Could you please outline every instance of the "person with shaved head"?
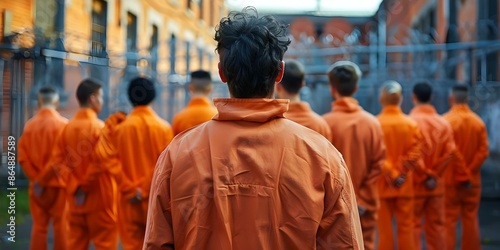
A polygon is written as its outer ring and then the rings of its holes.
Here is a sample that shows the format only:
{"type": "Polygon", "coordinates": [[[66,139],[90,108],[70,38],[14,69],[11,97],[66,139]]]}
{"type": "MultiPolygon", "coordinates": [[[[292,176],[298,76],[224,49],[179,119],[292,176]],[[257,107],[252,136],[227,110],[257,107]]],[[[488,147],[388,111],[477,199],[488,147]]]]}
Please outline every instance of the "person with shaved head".
{"type": "Polygon", "coordinates": [[[397,81],[388,81],[383,84],[380,94],[380,102],[383,107],[382,111],[377,117],[382,127],[386,149],[386,160],[382,167],[382,173],[379,179],[380,206],[378,223],[379,241],[379,249],[401,249],[410,250],[415,249],[414,232],[413,169],[423,162],[420,161],[421,155],[421,148],[420,143],[422,139],[421,133],[415,121],[403,113],[400,107],[402,100],[402,87],[397,81]],[[397,246],[395,245],[392,222],[395,216],[397,231],[397,246]]]}
{"type": "Polygon", "coordinates": [[[377,223],[377,211],[379,207],[379,199],[377,183],[385,157],[385,145],[383,141],[383,134],[379,121],[372,115],[364,110],[353,96],[356,92],[358,88],[358,82],[362,76],[361,71],[357,65],[349,61],[340,61],[333,64],[328,71],[329,82],[331,93],[335,100],[332,104],[332,110],[323,116],[332,132],[332,143],[342,154],[350,171],[351,176],[356,196],[363,234],[365,250],[370,250],[375,249],[375,231],[377,223]]]}
{"type": "Polygon", "coordinates": [[[40,174],[44,169],[49,160],[57,138],[67,124],[68,120],[60,115],[56,110],[59,102],[59,94],[55,88],[48,86],[43,86],[38,92],[38,98],[39,110],[37,114],[26,123],[23,134],[20,138],[18,147],[19,153],[18,158],[20,165],[30,182],[29,189],[29,201],[33,222],[31,234],[30,249],[47,249],[48,245],[47,240],[49,225],[52,221],[52,226],[54,233],[54,240],[53,245],[55,250],[60,250],[67,249],[66,239],[67,235],[67,225],[65,216],[67,211],[66,202],[65,180],[57,177],[49,179],[46,183],[40,183],[39,178],[40,174]]]}
{"type": "Polygon", "coordinates": [[[87,78],[82,80],[77,87],[76,96],[80,107],[74,116],[63,129],[53,148],[50,160],[39,178],[40,184],[47,183],[50,179],[62,177],[67,178],[66,185],[68,214],[65,219],[69,225],[69,231],[67,235],[67,249],[76,250],[88,249],[91,243],[96,250],[118,249],[118,233],[116,208],[117,204],[117,171],[117,164],[109,164],[97,160],[94,156],[94,149],[105,124],[97,116],[103,106],[103,97],[102,84],[96,79],[87,78]]]}
{"type": "Polygon", "coordinates": [[[191,73],[191,80],[188,87],[191,98],[186,108],[182,110],[174,116],[172,125],[175,136],[176,135],[190,128],[210,120],[217,113],[217,109],[212,104],[208,97],[212,90],[212,82],[210,73],[203,70],[198,70],[191,73]]]}
{"type": "Polygon", "coordinates": [[[485,125],[479,116],[474,113],[469,107],[468,88],[462,85],[453,87],[449,100],[451,109],[443,116],[451,125],[456,146],[456,156],[445,175],[446,185],[445,203],[447,235],[447,249],[455,249],[456,243],[456,227],[459,220],[462,225],[461,249],[481,249],[480,235],[478,217],[478,212],[481,195],[481,180],[480,169],[489,154],[487,132],[485,125]],[[466,175],[460,170],[465,168],[466,175]]]}
{"type": "Polygon", "coordinates": [[[326,138],[331,141],[331,133],[328,124],[317,114],[313,111],[308,102],[301,101],[300,96],[300,90],[305,84],[304,78],[305,76],[305,71],[303,66],[299,61],[293,60],[286,60],[284,65],[286,65],[282,81],[276,84],[275,90],[278,98],[283,99],[289,99],[290,101],[288,111],[284,114],[286,118],[311,129],[321,134],[326,138]]]}

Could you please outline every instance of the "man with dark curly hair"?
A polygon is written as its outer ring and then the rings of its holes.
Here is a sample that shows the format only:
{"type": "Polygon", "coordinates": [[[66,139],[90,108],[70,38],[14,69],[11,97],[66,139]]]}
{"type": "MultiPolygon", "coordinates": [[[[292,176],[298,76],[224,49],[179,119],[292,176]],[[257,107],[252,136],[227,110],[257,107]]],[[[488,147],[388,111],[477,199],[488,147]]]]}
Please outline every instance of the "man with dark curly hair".
{"type": "Polygon", "coordinates": [[[229,86],[230,98],[215,98],[214,103],[219,113],[210,121],[177,135],[158,160],[152,184],[144,249],[364,249],[356,201],[349,174],[341,155],[326,138],[311,130],[284,118],[283,114],[287,111],[289,100],[272,99],[275,85],[282,79],[284,69],[283,56],[290,42],[286,34],[286,26],[279,23],[271,16],[259,16],[254,8],[246,8],[241,12],[233,12],[221,20],[216,30],[217,51],[219,55],[219,76],[229,86]]]}

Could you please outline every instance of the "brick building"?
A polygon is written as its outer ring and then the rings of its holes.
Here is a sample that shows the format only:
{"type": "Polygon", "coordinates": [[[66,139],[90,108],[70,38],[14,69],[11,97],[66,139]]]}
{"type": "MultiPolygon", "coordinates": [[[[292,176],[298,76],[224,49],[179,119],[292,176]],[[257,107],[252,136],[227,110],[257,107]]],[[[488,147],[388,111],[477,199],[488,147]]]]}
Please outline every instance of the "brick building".
{"type": "MultiPolygon", "coordinates": [[[[408,45],[431,44],[473,43],[493,41],[500,39],[499,29],[500,25],[500,5],[498,1],[484,0],[383,0],[375,17],[378,22],[382,16],[379,15],[381,11],[385,13],[387,34],[387,45],[408,45]]],[[[488,51],[486,56],[485,71],[481,76],[481,62],[461,62],[448,69],[448,78],[466,82],[474,82],[482,80],[489,81],[499,81],[500,75],[499,53],[494,51],[488,51]]],[[[481,51],[471,51],[447,50],[447,55],[441,54],[436,55],[439,60],[445,57],[458,57],[462,54],[471,53],[468,57],[479,59],[481,51]]]]}
{"type": "MultiPolygon", "coordinates": [[[[295,49],[302,50],[306,47],[311,48],[345,48],[358,45],[367,45],[378,46],[381,41],[386,46],[406,46],[460,43],[473,43],[499,40],[500,15],[500,5],[498,1],[482,0],[383,0],[374,16],[358,17],[350,17],[303,15],[277,15],[284,21],[290,23],[290,33],[296,42],[292,44],[291,52],[295,49]],[[383,35],[380,25],[383,21],[383,35]]],[[[481,79],[481,63],[462,62],[454,64],[447,69],[448,78],[465,82],[473,82],[481,79]]],[[[485,81],[496,81],[500,79],[499,57],[498,52],[488,52],[485,81]]],[[[387,53],[387,62],[403,63],[412,60],[412,53],[387,53]]],[[[436,61],[454,57],[460,58],[461,54],[468,53],[464,50],[448,50],[447,53],[435,53],[436,61]]],[[[374,60],[374,56],[370,59],[365,50],[360,50],[361,64],[368,64],[369,60],[374,60]]],[[[347,57],[346,55],[338,55],[331,58],[328,62],[347,57]]],[[[479,53],[471,50],[472,57],[479,57],[479,53]]]]}
{"type": "MultiPolygon", "coordinates": [[[[21,134],[24,123],[36,110],[36,90],[46,84],[56,86],[62,94],[60,112],[67,117],[72,117],[78,106],[74,93],[78,82],[85,77],[94,77],[104,82],[105,105],[101,118],[123,106],[123,89],[130,78],[142,73],[156,79],[160,90],[167,89],[172,74],[182,80],[190,71],[202,68],[216,73],[217,68],[215,54],[214,27],[228,11],[223,0],[58,0],[17,0],[15,1],[0,1],[0,63],[1,103],[0,112],[1,136],[13,135],[17,137],[21,134]]],[[[163,109],[159,114],[165,117],[173,115],[163,109]]],[[[158,106],[165,107],[166,103],[159,103],[158,106]]],[[[166,97],[167,93],[160,93],[161,97],[166,97]]]]}
{"type": "Polygon", "coordinates": [[[483,180],[483,194],[498,197],[499,178],[500,173],[496,167],[500,162],[500,118],[499,114],[500,100],[497,95],[500,91],[500,3],[496,0],[383,0],[375,13],[367,17],[349,17],[300,15],[283,17],[290,25],[290,34],[293,39],[291,47],[286,56],[296,58],[305,63],[307,74],[306,78],[307,88],[301,94],[302,99],[309,102],[314,111],[322,114],[330,110],[332,100],[325,72],[330,64],[340,59],[348,59],[360,65],[363,75],[356,96],[364,109],[374,114],[380,113],[381,108],[378,98],[379,89],[385,80],[396,80],[403,85],[404,95],[402,106],[403,112],[408,112],[413,106],[411,99],[411,88],[417,80],[427,80],[434,86],[433,103],[439,113],[446,112],[449,108],[448,98],[450,87],[456,84],[467,84],[470,88],[470,107],[482,118],[486,125],[490,144],[490,156],[482,169],[483,176],[491,177],[483,180]]]}

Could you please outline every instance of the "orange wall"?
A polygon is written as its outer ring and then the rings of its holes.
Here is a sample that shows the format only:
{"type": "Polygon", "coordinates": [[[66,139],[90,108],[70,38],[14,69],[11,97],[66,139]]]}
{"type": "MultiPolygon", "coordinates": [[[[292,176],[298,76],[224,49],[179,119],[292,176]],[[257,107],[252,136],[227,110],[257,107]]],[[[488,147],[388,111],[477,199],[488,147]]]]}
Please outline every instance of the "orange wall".
{"type": "Polygon", "coordinates": [[[296,18],[290,25],[290,31],[292,35],[295,39],[298,39],[302,33],[303,33],[308,36],[316,37],[315,27],[313,22],[308,18],[304,17],[305,18],[296,18]]]}
{"type": "Polygon", "coordinates": [[[461,1],[458,12],[459,32],[461,42],[471,42],[476,41],[477,35],[477,6],[477,1],[461,1]]]}
{"type": "Polygon", "coordinates": [[[11,31],[16,31],[20,30],[24,28],[29,28],[33,27],[33,16],[34,18],[33,9],[34,4],[32,0],[0,0],[0,13],[1,17],[0,22],[0,40],[4,39],[3,38],[4,28],[4,11],[7,10],[12,13],[12,18],[11,31]]]}
{"type": "Polygon", "coordinates": [[[324,25],[324,28],[323,33],[326,34],[330,34],[335,38],[340,39],[338,40],[343,41],[346,35],[350,34],[353,30],[353,26],[346,19],[340,18],[332,18],[331,20],[324,25]]]}

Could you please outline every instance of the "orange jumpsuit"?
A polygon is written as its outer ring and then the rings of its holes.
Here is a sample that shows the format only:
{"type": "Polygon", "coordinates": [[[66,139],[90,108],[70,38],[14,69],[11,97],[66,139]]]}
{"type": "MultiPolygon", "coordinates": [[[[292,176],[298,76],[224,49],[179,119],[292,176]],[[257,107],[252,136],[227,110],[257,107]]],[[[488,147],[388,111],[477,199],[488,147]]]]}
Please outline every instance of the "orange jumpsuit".
{"type": "Polygon", "coordinates": [[[41,177],[41,182],[54,176],[68,176],[67,188],[68,196],[68,220],[69,224],[68,243],[68,249],[74,250],[83,249],[88,249],[91,240],[96,250],[118,249],[118,234],[116,204],[117,200],[117,184],[115,178],[117,174],[116,165],[104,163],[95,159],[94,154],[94,149],[105,123],[97,118],[97,114],[92,109],[81,108],[69,122],[60,136],[52,154],[52,159],[41,177]],[[84,203],[78,207],[75,203],[75,194],[78,188],[82,189],[86,195],[84,203]]]}
{"type": "Polygon", "coordinates": [[[52,178],[47,181],[40,196],[35,196],[33,190],[33,185],[38,179],[39,175],[50,159],[52,149],[56,142],[57,137],[67,123],[67,119],[59,115],[57,111],[52,109],[42,108],[35,116],[26,123],[23,134],[20,138],[18,148],[19,152],[18,157],[19,162],[22,168],[30,182],[29,195],[30,208],[33,220],[31,236],[30,249],[33,250],[38,249],[42,250],[47,249],[47,237],[50,220],[52,220],[54,233],[54,249],[59,250],[66,249],[67,225],[65,218],[66,210],[66,203],[65,180],[61,178],[52,178]]]}
{"type": "Polygon", "coordinates": [[[322,116],[327,122],[331,129],[333,139],[332,143],[342,154],[349,169],[351,176],[355,192],[358,205],[366,209],[365,213],[360,218],[363,232],[364,244],[366,250],[371,250],[375,248],[375,232],[377,221],[377,211],[379,207],[379,199],[377,181],[381,172],[381,168],[385,159],[385,146],[383,140],[383,133],[379,122],[374,116],[363,110],[356,100],[350,97],[344,97],[332,103],[332,111],[322,116]]]}
{"type": "Polygon", "coordinates": [[[217,109],[213,106],[211,104],[208,98],[204,97],[193,97],[190,101],[186,107],[174,116],[172,126],[175,136],[183,131],[200,124],[210,120],[217,113],[217,109]]]}
{"type": "Polygon", "coordinates": [[[398,249],[412,250],[415,246],[414,235],[414,209],[413,196],[414,192],[413,187],[413,169],[418,166],[421,155],[421,133],[416,123],[403,113],[398,106],[390,105],[383,108],[382,112],[378,116],[384,135],[384,140],[386,147],[386,160],[382,168],[382,173],[378,181],[379,185],[380,203],[378,226],[379,238],[379,248],[384,250],[395,249],[392,226],[392,217],[396,216],[398,249]],[[402,175],[406,175],[406,180],[400,188],[396,187],[392,184],[396,178],[402,175]]]}
{"type": "Polygon", "coordinates": [[[458,160],[453,163],[452,167],[458,169],[457,165],[464,164],[470,175],[471,188],[466,188],[458,182],[464,179],[455,173],[448,173],[453,177],[447,178],[446,187],[446,212],[447,238],[448,249],[455,249],[456,243],[456,227],[458,220],[461,220],[462,226],[462,230],[461,245],[462,249],[481,249],[478,215],[481,191],[481,184],[480,167],[486,159],[489,153],[486,128],[480,117],[473,113],[467,105],[454,105],[451,110],[443,116],[451,125],[457,149],[457,156],[458,160]]]}
{"type": "Polygon", "coordinates": [[[228,99],[220,98],[214,100],[219,113],[210,121],[178,135],[161,155],[158,161],[152,183],[148,219],[144,249],[262,249],[363,249],[362,236],[353,188],[347,168],[339,153],[328,140],[319,134],[296,123],[283,118],[288,105],[288,100],[255,99],[228,99]]]}
{"type": "Polygon", "coordinates": [[[121,242],[124,250],[133,250],[142,248],[146,228],[147,210],[151,182],[156,162],[159,156],[173,138],[173,133],[170,124],[162,119],[148,106],[138,106],[133,109],[128,117],[113,130],[109,141],[100,140],[98,144],[107,143],[111,145],[99,145],[99,147],[105,146],[112,150],[100,150],[96,151],[100,159],[110,157],[115,157],[119,159],[122,169],[122,176],[119,189],[121,194],[118,208],[120,235],[121,242]],[[142,201],[135,203],[129,201],[137,194],[137,188],[141,190],[142,201]]]}
{"type": "Polygon", "coordinates": [[[424,229],[426,242],[426,249],[435,250],[446,249],[445,209],[444,202],[444,193],[445,187],[443,175],[445,170],[449,163],[453,154],[455,147],[452,130],[448,122],[438,114],[433,106],[428,104],[423,104],[413,108],[409,116],[416,121],[422,133],[423,139],[421,151],[424,164],[422,169],[417,168],[414,172],[415,234],[416,249],[422,249],[421,239],[422,229],[422,218],[426,217],[424,229]],[[437,187],[432,190],[427,188],[426,181],[430,177],[437,179],[437,187]]]}
{"type": "Polygon", "coordinates": [[[311,109],[309,103],[305,102],[290,102],[288,111],[284,114],[286,118],[298,123],[315,131],[319,133],[329,140],[331,141],[331,132],[329,127],[327,123],[317,114],[311,109]]]}

